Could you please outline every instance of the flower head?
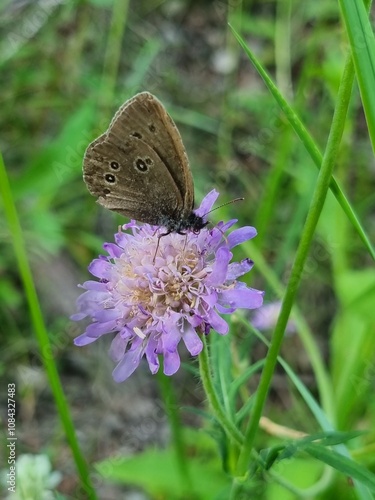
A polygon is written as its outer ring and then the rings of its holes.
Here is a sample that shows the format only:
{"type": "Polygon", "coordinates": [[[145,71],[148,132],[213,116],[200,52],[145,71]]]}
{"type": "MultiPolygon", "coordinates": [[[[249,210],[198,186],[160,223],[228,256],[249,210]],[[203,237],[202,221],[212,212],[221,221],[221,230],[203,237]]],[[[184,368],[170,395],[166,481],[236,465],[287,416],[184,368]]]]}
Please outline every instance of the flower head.
{"type": "MultiPolygon", "coordinates": [[[[120,231],[115,235],[115,243],[103,244],[108,256],[101,256],[90,264],[89,271],[100,281],[87,281],[81,286],[86,290],[77,300],[78,313],[71,317],[75,320],[80,320],[88,316],[93,320],[84,333],[75,339],[76,346],[83,346],[93,342],[103,335],[109,333],[116,333],[111,345],[110,352],[112,359],[118,363],[113,373],[114,381],[121,382],[128,378],[138,366],[143,356],[147,359],[151,372],[156,373],[159,368],[158,354],[164,355],[164,374],[173,375],[180,367],[180,358],[177,349],[181,339],[192,356],[198,355],[204,346],[199,334],[208,334],[211,328],[222,334],[228,333],[228,325],[220,315],[234,312],[238,308],[256,309],[263,303],[263,292],[247,287],[245,283],[237,281],[238,277],[250,271],[254,263],[249,259],[231,263],[233,247],[254,237],[257,231],[251,227],[244,227],[225,234],[237,221],[232,220],[226,223],[220,222],[213,228],[204,228],[199,233],[189,232],[185,235],[171,233],[161,237],[157,227],[146,224],[140,225],[133,221],[123,226],[124,230],[131,229],[131,234],[120,231]]],[[[211,208],[218,196],[217,191],[210,191],[195,214],[204,216],[211,208]]]]}
{"type": "MultiPolygon", "coordinates": [[[[52,500],[57,497],[53,491],[61,481],[63,475],[58,471],[52,471],[52,467],[48,456],[44,454],[35,455],[29,454],[23,454],[18,457],[15,464],[17,481],[16,482],[16,491],[7,496],[7,500],[22,500],[29,499],[52,500]]],[[[9,486],[5,480],[7,477],[4,470],[3,477],[3,484],[9,486]]]]}
{"type": "MultiPolygon", "coordinates": [[[[281,309],[281,301],[276,301],[265,304],[257,310],[252,319],[252,325],[256,328],[262,331],[267,330],[272,330],[276,325],[281,309]]],[[[289,319],[286,328],[286,333],[296,333],[296,325],[293,319],[289,319]]]]}

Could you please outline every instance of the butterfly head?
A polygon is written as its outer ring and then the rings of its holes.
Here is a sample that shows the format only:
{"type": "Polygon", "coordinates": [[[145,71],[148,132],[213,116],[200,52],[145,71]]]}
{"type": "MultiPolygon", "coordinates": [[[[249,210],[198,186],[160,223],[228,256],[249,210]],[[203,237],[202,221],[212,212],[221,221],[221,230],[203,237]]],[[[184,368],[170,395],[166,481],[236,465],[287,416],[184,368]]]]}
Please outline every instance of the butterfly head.
{"type": "Polygon", "coordinates": [[[164,220],[160,221],[160,225],[165,227],[167,229],[168,233],[175,232],[179,234],[184,234],[188,231],[191,231],[196,234],[208,224],[208,221],[205,221],[203,217],[196,215],[193,211],[185,218],[181,218],[179,219],[166,217],[164,220]]]}
{"type": "Polygon", "coordinates": [[[192,211],[186,220],[181,221],[182,227],[183,225],[182,230],[190,230],[196,234],[208,224],[208,221],[205,221],[203,217],[197,215],[192,211]]]}

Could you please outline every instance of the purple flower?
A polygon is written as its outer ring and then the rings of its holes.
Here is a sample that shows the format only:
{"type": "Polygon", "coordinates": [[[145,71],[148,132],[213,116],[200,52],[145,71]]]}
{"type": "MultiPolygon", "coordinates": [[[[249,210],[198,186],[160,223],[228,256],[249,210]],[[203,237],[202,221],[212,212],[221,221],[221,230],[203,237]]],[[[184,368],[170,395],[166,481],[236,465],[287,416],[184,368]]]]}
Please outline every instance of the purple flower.
{"type": "MultiPolygon", "coordinates": [[[[252,319],[252,325],[259,330],[263,331],[266,330],[271,330],[275,328],[277,321],[281,308],[281,301],[271,302],[272,303],[265,304],[259,309],[257,310],[252,319]]],[[[296,333],[296,327],[295,323],[293,319],[289,319],[286,328],[286,333],[296,333]]]]}
{"type": "MultiPolygon", "coordinates": [[[[76,346],[83,346],[93,342],[103,335],[109,333],[116,333],[111,345],[110,352],[112,359],[118,363],[113,372],[115,382],[122,382],[134,372],[144,355],[147,359],[151,372],[156,373],[159,368],[158,354],[164,355],[164,374],[173,375],[180,366],[178,347],[181,339],[192,356],[197,356],[201,352],[203,344],[199,334],[208,334],[211,328],[222,334],[228,333],[228,325],[221,315],[231,313],[238,308],[256,309],[262,305],[264,292],[248,287],[236,279],[251,270],[253,263],[250,259],[231,263],[233,247],[254,237],[257,231],[251,227],[236,229],[226,236],[225,232],[235,224],[236,219],[226,223],[220,222],[212,229],[204,228],[198,234],[189,231],[186,235],[171,233],[159,239],[160,233],[157,227],[146,224],[139,225],[134,221],[124,225],[122,229],[131,229],[131,234],[120,231],[115,235],[115,243],[103,244],[108,256],[101,256],[90,263],[89,270],[100,281],[87,281],[81,286],[86,290],[77,300],[78,313],[72,316],[72,320],[80,320],[88,316],[93,320],[84,333],[75,339],[76,346]]],[[[218,196],[217,191],[211,191],[205,198],[196,213],[202,216],[209,212],[218,196]]]]}

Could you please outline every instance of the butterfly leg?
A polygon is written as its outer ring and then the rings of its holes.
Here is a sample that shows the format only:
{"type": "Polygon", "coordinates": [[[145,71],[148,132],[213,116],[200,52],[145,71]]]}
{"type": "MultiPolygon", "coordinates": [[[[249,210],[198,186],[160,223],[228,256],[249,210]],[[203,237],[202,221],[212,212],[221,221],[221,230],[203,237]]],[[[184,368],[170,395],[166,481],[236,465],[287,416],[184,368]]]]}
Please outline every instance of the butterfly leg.
{"type": "MultiPolygon", "coordinates": [[[[160,241],[161,238],[170,234],[172,232],[170,231],[167,232],[162,234],[158,236],[158,239],[156,248],[155,253],[153,259],[153,264],[155,263],[156,255],[159,247],[160,241]]],[[[156,235],[156,232],[155,233],[156,235]]]]}

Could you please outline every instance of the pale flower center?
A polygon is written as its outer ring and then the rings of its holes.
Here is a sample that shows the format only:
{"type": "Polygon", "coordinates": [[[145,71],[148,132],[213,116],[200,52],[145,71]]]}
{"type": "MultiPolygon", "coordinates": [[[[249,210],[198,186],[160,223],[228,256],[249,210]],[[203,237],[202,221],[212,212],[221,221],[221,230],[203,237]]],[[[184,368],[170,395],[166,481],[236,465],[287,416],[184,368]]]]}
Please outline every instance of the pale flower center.
{"type": "Polygon", "coordinates": [[[153,317],[162,317],[168,309],[178,311],[194,308],[198,296],[202,289],[202,282],[210,272],[210,268],[197,269],[200,259],[194,244],[195,249],[181,248],[175,256],[167,255],[162,266],[156,267],[148,274],[146,268],[143,274],[140,270],[142,265],[135,271],[139,264],[139,257],[132,262],[119,258],[117,265],[119,272],[119,278],[115,288],[122,298],[123,303],[133,308],[129,316],[136,316],[139,312],[139,305],[153,317]]]}

